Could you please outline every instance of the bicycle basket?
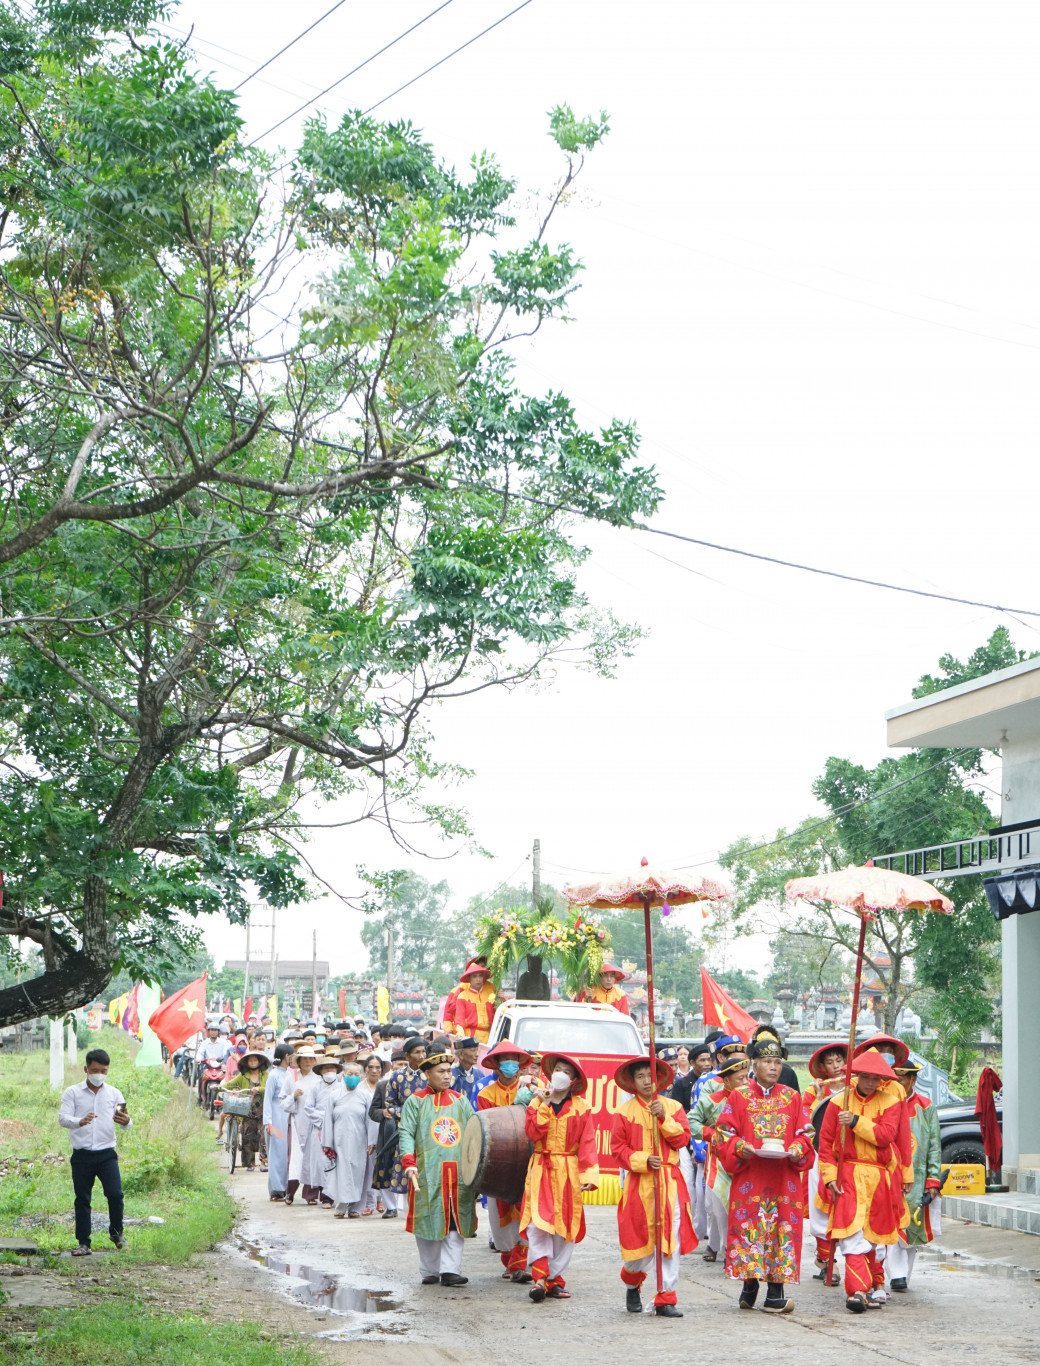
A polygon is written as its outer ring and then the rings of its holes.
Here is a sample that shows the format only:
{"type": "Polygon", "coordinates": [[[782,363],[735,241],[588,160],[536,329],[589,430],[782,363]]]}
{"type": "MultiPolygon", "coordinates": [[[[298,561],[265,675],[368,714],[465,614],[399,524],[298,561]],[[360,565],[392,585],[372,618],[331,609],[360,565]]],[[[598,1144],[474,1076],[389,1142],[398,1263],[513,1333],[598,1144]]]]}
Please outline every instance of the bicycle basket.
{"type": "Polygon", "coordinates": [[[232,1115],[240,1117],[248,1117],[252,1107],[252,1097],[248,1094],[224,1093],[222,1110],[225,1115],[232,1115]]]}

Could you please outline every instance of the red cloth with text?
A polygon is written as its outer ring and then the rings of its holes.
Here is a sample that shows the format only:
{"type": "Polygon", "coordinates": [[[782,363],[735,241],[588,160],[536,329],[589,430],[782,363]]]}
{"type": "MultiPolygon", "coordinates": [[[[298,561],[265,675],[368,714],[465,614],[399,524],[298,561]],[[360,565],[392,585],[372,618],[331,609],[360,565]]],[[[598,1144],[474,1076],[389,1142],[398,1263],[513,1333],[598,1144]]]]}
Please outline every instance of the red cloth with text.
{"type": "Polygon", "coordinates": [[[996,1111],[995,1093],[1002,1089],[1001,1077],[989,1066],[983,1069],[979,1079],[976,1098],[975,1113],[979,1120],[988,1167],[992,1171],[999,1171],[1002,1161],[1002,1134],[996,1111]]]}

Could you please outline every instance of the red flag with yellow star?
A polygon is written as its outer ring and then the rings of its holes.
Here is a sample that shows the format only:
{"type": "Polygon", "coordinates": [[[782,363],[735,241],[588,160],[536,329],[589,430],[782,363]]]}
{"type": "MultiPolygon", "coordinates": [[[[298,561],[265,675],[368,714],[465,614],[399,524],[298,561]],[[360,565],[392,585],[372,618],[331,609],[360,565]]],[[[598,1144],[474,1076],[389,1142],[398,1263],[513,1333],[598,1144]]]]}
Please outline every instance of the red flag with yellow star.
{"type": "Polygon", "coordinates": [[[703,966],[701,970],[703,1020],[706,1029],[714,1025],[723,1029],[727,1035],[738,1035],[746,1044],[757,1026],[756,1020],[740,1007],[733,999],[711,976],[703,966]]]}
{"type": "Polygon", "coordinates": [[[149,1018],[148,1025],[171,1054],[188,1039],[205,1027],[205,997],[206,973],[201,977],[180,990],[161,1003],[149,1018]]]}

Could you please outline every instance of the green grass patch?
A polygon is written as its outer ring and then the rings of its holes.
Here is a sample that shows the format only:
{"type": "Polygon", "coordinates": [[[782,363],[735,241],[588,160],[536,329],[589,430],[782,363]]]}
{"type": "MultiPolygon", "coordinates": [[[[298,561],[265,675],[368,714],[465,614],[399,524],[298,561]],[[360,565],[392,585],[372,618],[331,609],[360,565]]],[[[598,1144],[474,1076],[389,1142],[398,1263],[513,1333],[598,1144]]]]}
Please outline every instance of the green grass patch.
{"type": "Polygon", "coordinates": [[[245,1360],[252,1366],[314,1366],[318,1359],[309,1346],[276,1340],[251,1323],[209,1324],[200,1318],[136,1312],[121,1306],[119,1314],[108,1310],[44,1311],[37,1316],[38,1333],[16,1342],[0,1343],[0,1363],[22,1366],[129,1366],[153,1361],[166,1366],[197,1366],[201,1363],[221,1363],[245,1360]]]}
{"type": "MultiPolygon", "coordinates": [[[[136,1069],[132,1064],[137,1045],[122,1030],[106,1029],[91,1043],[105,1048],[111,1056],[110,1079],[126,1098],[133,1125],[116,1136],[125,1197],[125,1219],[161,1217],[165,1224],[127,1227],[129,1250],[120,1261],[180,1263],[220,1240],[232,1225],[234,1209],[214,1160],[211,1130],[197,1107],[190,1105],[187,1088],[161,1068],[136,1069]]],[[[0,1055],[0,1156],[21,1159],[0,1182],[0,1236],[28,1235],[46,1252],[69,1248],[75,1243],[71,1225],[37,1223],[35,1217],[72,1213],[73,1193],[68,1157],[71,1151],[68,1135],[57,1123],[60,1095],[48,1085],[49,1054],[44,1050],[33,1053],[0,1055]],[[64,1163],[46,1162],[55,1155],[65,1156],[64,1163]]],[[[94,1188],[94,1211],[107,1209],[99,1183],[94,1188]]],[[[82,1068],[66,1072],[66,1086],[82,1080],[82,1068]]]]}

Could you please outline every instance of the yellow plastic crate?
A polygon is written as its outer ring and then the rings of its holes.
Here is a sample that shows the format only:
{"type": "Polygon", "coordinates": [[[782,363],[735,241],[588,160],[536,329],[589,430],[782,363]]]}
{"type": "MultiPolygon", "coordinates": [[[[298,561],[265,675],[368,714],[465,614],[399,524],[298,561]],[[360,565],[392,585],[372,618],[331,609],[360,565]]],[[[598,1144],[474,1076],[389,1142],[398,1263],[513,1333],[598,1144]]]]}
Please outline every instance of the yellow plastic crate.
{"type": "Polygon", "coordinates": [[[985,1167],[980,1164],[953,1164],[949,1169],[941,1191],[942,1196],[976,1196],[985,1194],[985,1167]]]}

